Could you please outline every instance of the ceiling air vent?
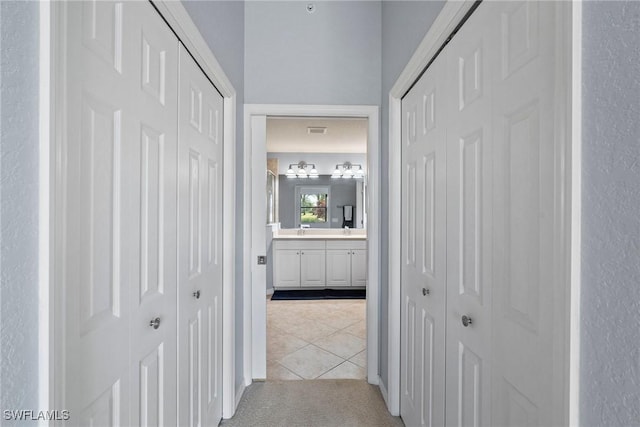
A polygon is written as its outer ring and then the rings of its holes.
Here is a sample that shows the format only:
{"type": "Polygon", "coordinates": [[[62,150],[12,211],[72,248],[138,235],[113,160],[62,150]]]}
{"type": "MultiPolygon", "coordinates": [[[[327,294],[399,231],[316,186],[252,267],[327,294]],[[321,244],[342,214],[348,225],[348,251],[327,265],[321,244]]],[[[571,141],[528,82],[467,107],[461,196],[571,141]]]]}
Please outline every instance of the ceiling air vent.
{"type": "Polygon", "coordinates": [[[325,127],[308,127],[308,134],[326,134],[327,132],[327,128],[325,127]]]}

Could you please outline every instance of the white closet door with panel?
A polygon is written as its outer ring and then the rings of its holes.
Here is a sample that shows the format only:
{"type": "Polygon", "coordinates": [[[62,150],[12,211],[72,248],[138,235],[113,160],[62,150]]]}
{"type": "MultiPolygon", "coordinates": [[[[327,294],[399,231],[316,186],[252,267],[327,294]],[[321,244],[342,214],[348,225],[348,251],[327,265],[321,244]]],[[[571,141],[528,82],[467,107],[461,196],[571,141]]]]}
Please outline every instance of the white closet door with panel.
{"type": "Polygon", "coordinates": [[[492,347],[496,350],[493,359],[493,424],[498,425],[561,425],[563,388],[563,367],[558,364],[558,346],[553,343],[562,332],[556,325],[563,323],[561,319],[554,320],[555,296],[564,279],[556,274],[556,263],[561,262],[557,240],[563,233],[558,221],[563,204],[561,161],[564,155],[562,146],[554,133],[555,111],[554,99],[556,88],[555,71],[557,42],[556,37],[557,2],[511,2],[500,5],[486,4],[493,11],[493,27],[499,29],[493,42],[499,54],[493,73],[493,107],[494,149],[493,290],[494,299],[492,347]]]}
{"type": "Polygon", "coordinates": [[[563,137],[555,133],[556,99],[559,83],[556,62],[560,42],[557,21],[561,7],[554,2],[482,2],[402,101],[403,132],[402,283],[401,413],[407,425],[439,424],[462,426],[516,425],[520,426],[561,425],[566,422],[566,367],[563,361],[564,330],[554,330],[555,315],[564,296],[557,291],[567,281],[558,265],[562,262],[562,217],[566,204],[563,137]],[[433,200],[435,216],[435,282],[424,267],[426,242],[429,237],[425,216],[433,200]],[[435,197],[426,190],[424,159],[433,149],[437,160],[440,141],[446,141],[446,164],[435,163],[435,197]],[[434,120],[437,138],[431,143],[424,118],[434,120]],[[446,221],[438,222],[438,202],[446,199],[446,221]],[[419,289],[431,280],[433,284],[427,299],[421,297],[419,289]],[[446,295],[438,299],[435,290],[446,278],[446,295]],[[446,274],[438,276],[438,260],[445,260],[446,274]],[[438,167],[446,168],[446,179],[438,180],[438,167]],[[435,381],[426,381],[425,372],[434,372],[435,381]],[[443,94],[448,101],[441,107],[437,98],[443,94]],[[425,328],[424,318],[430,320],[432,329],[425,328]],[[436,332],[425,339],[425,330],[436,332]],[[431,105],[436,114],[425,113],[431,105]],[[446,338],[436,333],[446,329],[446,338]]]}
{"type": "Polygon", "coordinates": [[[176,37],[153,8],[147,2],[131,6],[130,20],[138,23],[134,33],[125,40],[138,55],[136,91],[131,94],[132,107],[141,120],[136,131],[135,150],[131,159],[138,169],[138,179],[132,186],[132,208],[136,210],[139,230],[134,234],[138,242],[130,250],[135,253],[133,270],[136,286],[131,289],[132,316],[130,344],[133,394],[135,398],[132,410],[132,425],[171,425],[176,419],[176,351],[177,229],[177,109],[178,79],[178,43],[176,37]]]}
{"type": "Polygon", "coordinates": [[[66,142],[63,151],[66,162],[63,178],[65,219],[63,233],[65,256],[64,274],[66,315],[65,334],[65,403],[79,425],[96,424],[114,426],[128,423],[131,403],[129,357],[130,288],[134,287],[128,251],[137,243],[131,232],[136,230],[135,211],[131,204],[130,182],[136,182],[135,171],[128,159],[135,154],[134,145],[124,143],[135,134],[137,122],[129,102],[129,93],[137,80],[135,57],[121,42],[124,32],[131,33],[129,11],[123,3],[78,2],[67,5],[67,111],[66,142]]]}
{"type": "Polygon", "coordinates": [[[447,126],[447,308],[446,417],[448,425],[469,426],[491,425],[492,305],[491,269],[492,213],[492,93],[491,80],[497,53],[493,35],[494,23],[491,10],[482,4],[471,16],[447,47],[447,72],[446,91],[452,101],[446,114],[447,126]]]}
{"type": "Polygon", "coordinates": [[[415,426],[436,426],[444,424],[444,390],[445,380],[444,363],[445,351],[446,253],[445,230],[446,224],[445,171],[446,143],[445,111],[447,98],[443,83],[445,64],[444,57],[439,57],[402,101],[403,134],[402,139],[402,211],[402,266],[401,323],[402,327],[401,344],[401,414],[406,425],[415,426]]]}
{"type": "Polygon", "coordinates": [[[178,200],[178,237],[180,250],[178,256],[178,374],[180,394],[178,400],[178,424],[186,426],[217,425],[221,418],[222,332],[222,244],[222,116],[223,98],[208,80],[185,49],[180,45],[180,68],[178,139],[178,171],[180,177],[178,200]]]}
{"type": "Polygon", "coordinates": [[[62,229],[57,236],[62,246],[65,322],[64,405],[70,410],[74,424],[103,426],[175,424],[175,376],[176,333],[175,326],[176,256],[175,201],[177,116],[177,40],[148,2],[86,2],[65,3],[66,34],[65,85],[65,137],[61,144],[60,159],[62,229]],[[156,317],[159,321],[157,330],[149,324],[156,317]]]}

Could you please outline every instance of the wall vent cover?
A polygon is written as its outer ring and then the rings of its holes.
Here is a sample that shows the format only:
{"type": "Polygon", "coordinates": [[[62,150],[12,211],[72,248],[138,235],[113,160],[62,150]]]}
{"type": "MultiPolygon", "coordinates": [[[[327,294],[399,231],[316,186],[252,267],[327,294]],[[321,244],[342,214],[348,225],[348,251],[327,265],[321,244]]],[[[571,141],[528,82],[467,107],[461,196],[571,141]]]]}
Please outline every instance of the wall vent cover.
{"type": "Polygon", "coordinates": [[[327,132],[327,128],[325,127],[308,127],[308,134],[326,134],[327,132]]]}

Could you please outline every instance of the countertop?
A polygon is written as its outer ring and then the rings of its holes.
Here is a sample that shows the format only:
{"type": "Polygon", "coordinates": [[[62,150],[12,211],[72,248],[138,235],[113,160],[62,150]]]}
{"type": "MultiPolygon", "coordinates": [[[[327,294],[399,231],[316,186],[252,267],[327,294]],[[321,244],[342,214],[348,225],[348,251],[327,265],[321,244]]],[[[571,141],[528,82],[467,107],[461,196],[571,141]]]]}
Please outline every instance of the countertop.
{"type": "Polygon", "coordinates": [[[321,235],[309,235],[277,234],[273,236],[273,240],[367,240],[367,235],[355,234],[351,235],[347,234],[321,235]]]}

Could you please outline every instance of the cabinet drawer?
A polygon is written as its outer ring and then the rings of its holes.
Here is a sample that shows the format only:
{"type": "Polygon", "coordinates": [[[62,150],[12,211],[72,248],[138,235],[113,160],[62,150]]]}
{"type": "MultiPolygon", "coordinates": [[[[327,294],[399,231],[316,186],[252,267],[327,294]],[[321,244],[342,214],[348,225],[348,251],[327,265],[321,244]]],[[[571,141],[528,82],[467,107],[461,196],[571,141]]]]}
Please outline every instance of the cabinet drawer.
{"type": "Polygon", "coordinates": [[[367,249],[367,244],[366,240],[328,240],[326,243],[326,249],[367,249]]]}
{"type": "Polygon", "coordinates": [[[275,249],[291,249],[295,250],[310,249],[325,249],[325,240],[318,241],[298,240],[275,240],[273,243],[275,249]]]}

